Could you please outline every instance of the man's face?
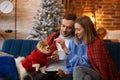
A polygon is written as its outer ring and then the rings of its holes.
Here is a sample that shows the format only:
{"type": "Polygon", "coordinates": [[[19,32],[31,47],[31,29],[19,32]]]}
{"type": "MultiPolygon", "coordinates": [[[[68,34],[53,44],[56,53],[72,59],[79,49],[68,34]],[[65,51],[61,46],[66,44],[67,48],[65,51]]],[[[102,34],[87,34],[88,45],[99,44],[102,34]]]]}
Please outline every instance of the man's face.
{"type": "Polygon", "coordinates": [[[74,21],[73,20],[69,20],[63,19],[62,22],[60,30],[61,33],[64,37],[71,36],[69,35],[73,34],[74,28],[74,21]]]}

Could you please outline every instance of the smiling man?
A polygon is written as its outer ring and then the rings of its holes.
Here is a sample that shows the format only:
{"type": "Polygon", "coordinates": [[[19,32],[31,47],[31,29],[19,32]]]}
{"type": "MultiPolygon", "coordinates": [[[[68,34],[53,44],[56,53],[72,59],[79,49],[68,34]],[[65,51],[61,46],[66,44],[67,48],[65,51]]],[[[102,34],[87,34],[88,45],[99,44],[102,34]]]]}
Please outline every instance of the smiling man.
{"type": "MultiPolygon", "coordinates": [[[[61,48],[60,44],[57,43],[53,40],[59,37],[65,40],[65,44],[68,46],[70,39],[73,37],[74,33],[74,22],[76,19],[77,18],[76,15],[72,14],[68,14],[66,15],[63,17],[60,29],[60,31],[55,33],[51,35],[46,39],[48,42],[51,48],[51,51],[52,57],[50,57],[50,63],[47,68],[46,73],[48,74],[41,74],[43,73],[37,74],[34,78],[34,80],[62,80],[63,77],[61,77],[65,75],[62,75],[62,76],[58,74],[60,73],[65,69],[66,63],[66,55],[62,48],[61,48]],[[60,55],[61,54],[63,55],[60,55]],[[60,58],[61,57],[63,58],[60,58]]],[[[68,80],[70,80],[69,78],[68,80]]]]}

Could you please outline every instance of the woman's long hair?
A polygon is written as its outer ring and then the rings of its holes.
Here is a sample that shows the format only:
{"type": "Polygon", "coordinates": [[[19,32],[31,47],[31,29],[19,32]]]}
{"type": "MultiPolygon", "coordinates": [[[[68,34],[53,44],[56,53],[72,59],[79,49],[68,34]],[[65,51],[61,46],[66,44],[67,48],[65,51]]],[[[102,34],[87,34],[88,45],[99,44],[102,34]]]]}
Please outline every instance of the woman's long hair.
{"type": "MultiPolygon", "coordinates": [[[[96,31],[93,23],[89,17],[87,16],[83,16],[81,17],[77,19],[76,19],[75,23],[77,23],[81,25],[84,29],[84,34],[83,39],[84,43],[90,43],[96,39],[97,38],[99,38],[96,31]]],[[[78,44],[79,39],[78,38],[75,34],[75,43],[78,44]]]]}

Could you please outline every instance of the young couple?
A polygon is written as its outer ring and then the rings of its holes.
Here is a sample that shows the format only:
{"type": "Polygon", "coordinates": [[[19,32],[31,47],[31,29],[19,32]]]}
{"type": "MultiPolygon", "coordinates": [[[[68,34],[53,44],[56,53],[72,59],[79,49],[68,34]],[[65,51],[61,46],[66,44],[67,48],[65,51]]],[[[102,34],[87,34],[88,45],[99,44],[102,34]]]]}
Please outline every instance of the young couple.
{"type": "Polygon", "coordinates": [[[34,76],[34,80],[120,80],[116,77],[118,76],[116,67],[113,62],[106,47],[105,46],[104,42],[101,40],[100,40],[94,27],[94,25],[91,20],[88,16],[83,16],[78,18],[73,14],[66,14],[62,20],[60,31],[53,34],[49,36],[46,40],[47,40],[49,44],[51,49],[52,57],[48,58],[50,62],[48,63],[50,63],[47,68],[46,73],[47,71],[47,74],[43,74],[41,73],[34,76]],[[61,55],[60,55],[61,53],[63,58],[60,59],[61,55]]]}

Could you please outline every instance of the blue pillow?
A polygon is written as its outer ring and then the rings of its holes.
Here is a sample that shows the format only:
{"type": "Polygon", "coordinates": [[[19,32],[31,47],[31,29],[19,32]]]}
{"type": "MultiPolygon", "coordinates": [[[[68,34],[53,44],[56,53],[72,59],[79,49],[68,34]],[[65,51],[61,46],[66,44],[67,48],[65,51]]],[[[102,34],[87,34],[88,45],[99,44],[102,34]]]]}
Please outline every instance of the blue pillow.
{"type": "Polygon", "coordinates": [[[18,80],[18,74],[17,69],[14,58],[10,56],[0,56],[0,78],[4,79],[9,78],[11,80],[18,80]]]}

